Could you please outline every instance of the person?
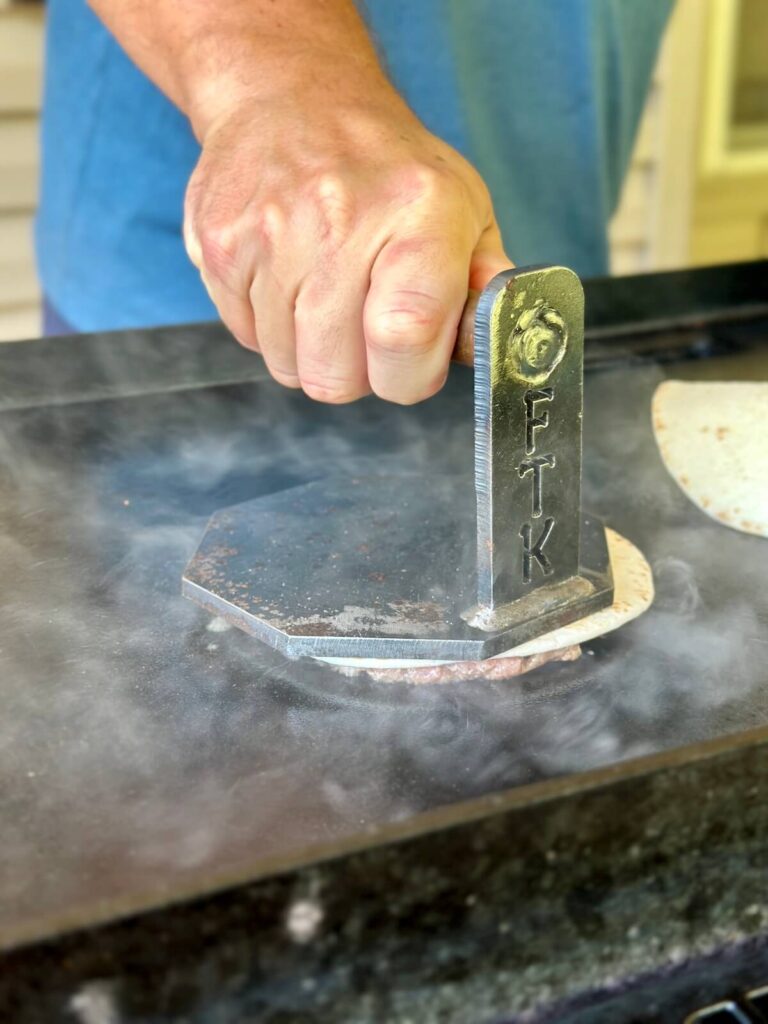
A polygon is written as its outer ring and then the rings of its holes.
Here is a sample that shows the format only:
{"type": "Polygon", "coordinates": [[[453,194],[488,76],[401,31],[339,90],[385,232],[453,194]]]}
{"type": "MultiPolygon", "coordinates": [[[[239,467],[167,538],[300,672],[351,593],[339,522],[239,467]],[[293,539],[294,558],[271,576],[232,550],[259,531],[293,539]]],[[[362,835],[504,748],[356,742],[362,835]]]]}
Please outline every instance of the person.
{"type": "Polygon", "coordinates": [[[325,402],[347,402],[372,392],[400,404],[426,399],[443,385],[467,288],[480,288],[512,261],[565,263],[583,275],[603,273],[607,264],[606,227],[619,192],[671,0],[359,0],[93,0],[48,0],[41,197],[35,239],[49,329],[97,330],[207,319],[218,314],[241,345],[260,353],[275,380],[325,402]]]}

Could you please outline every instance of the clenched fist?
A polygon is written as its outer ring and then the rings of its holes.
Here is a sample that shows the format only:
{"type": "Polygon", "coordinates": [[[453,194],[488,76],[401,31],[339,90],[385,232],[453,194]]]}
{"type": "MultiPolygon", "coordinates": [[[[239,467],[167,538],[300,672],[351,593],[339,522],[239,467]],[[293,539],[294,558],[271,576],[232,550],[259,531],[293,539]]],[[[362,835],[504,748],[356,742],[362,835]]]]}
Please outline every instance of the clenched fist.
{"type": "Polygon", "coordinates": [[[348,402],[371,392],[403,404],[432,396],[443,384],[468,288],[480,289],[510,262],[504,254],[488,191],[476,171],[452,148],[426,130],[387,79],[354,0],[171,0],[88,0],[129,54],[189,119],[203,150],[186,194],[184,233],[187,249],[225,323],[242,344],[261,353],[274,379],[324,402],[348,402]]]}
{"type": "Polygon", "coordinates": [[[497,272],[508,267],[487,188],[474,168],[448,145],[428,132],[384,78],[350,83],[344,99],[328,102],[311,81],[268,103],[242,100],[212,121],[202,136],[202,154],[188,186],[185,214],[185,245],[225,323],[242,345],[261,353],[272,376],[283,385],[302,389],[315,400],[346,403],[372,392],[397,403],[413,403],[433,395],[443,384],[468,288],[482,288],[497,272]]]}

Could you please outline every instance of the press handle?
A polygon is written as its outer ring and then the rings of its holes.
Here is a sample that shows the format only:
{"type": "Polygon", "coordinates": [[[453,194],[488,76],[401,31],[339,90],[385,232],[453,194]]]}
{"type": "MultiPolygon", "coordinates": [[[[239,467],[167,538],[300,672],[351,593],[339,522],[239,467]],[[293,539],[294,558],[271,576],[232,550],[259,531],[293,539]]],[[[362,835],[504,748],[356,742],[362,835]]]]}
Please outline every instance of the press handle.
{"type": "Polygon", "coordinates": [[[474,340],[475,316],[481,292],[474,290],[470,290],[459,324],[456,343],[451,358],[453,362],[470,367],[474,366],[474,340]]]}

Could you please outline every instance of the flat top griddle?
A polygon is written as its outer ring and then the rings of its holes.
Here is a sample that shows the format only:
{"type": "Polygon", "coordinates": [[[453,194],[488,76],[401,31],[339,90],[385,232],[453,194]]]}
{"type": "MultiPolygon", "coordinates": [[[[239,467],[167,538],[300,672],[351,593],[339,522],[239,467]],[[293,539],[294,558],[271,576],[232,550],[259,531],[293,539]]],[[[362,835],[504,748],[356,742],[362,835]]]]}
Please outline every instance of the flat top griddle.
{"type": "Polygon", "coordinates": [[[584,503],[643,549],[654,569],[658,598],[644,618],[587,647],[579,663],[547,666],[518,681],[413,687],[346,679],[314,661],[290,662],[236,630],[226,630],[180,596],[180,575],[214,509],[326,476],[365,473],[471,474],[472,375],[457,369],[440,396],[418,407],[398,408],[371,399],[343,408],[322,407],[265,379],[259,362],[235,347],[212,325],[43,341],[0,348],[0,836],[0,944],[9,947],[380,842],[404,824],[427,829],[433,809],[515,789],[522,801],[544,782],[598,770],[609,780],[674,749],[768,725],[768,541],[730,531],[706,518],[684,498],[661,464],[651,433],[650,396],[661,379],[752,379],[768,377],[766,263],[588,285],[584,455],[584,503]]]}

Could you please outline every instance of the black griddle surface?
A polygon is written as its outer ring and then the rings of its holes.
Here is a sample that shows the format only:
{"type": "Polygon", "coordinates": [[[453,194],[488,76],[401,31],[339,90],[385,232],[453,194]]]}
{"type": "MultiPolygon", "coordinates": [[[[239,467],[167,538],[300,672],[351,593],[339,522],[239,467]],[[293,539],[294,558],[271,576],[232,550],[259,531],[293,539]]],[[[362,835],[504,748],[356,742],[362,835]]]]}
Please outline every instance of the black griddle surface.
{"type": "Polygon", "coordinates": [[[628,767],[641,758],[768,724],[768,541],[736,533],[709,520],[686,500],[661,465],[652,437],[649,410],[652,391],[664,377],[738,379],[768,376],[767,348],[753,344],[720,357],[676,362],[626,361],[586,376],[584,504],[643,549],[654,569],[658,598],[646,616],[588,647],[579,663],[546,667],[520,680],[413,688],[344,679],[314,662],[290,663],[236,630],[226,630],[179,595],[181,573],[213,510],[322,476],[366,472],[463,472],[472,488],[472,373],[456,369],[441,396],[406,410],[370,399],[342,409],[319,406],[262,378],[257,360],[234,358],[221,330],[213,326],[40,342],[2,351],[4,367],[45,354],[35,394],[18,389],[0,404],[0,576],[3,580],[0,625],[0,907],[0,943],[8,946],[189,896],[386,838],[388,825],[412,821],[435,808],[564,776],[628,767]],[[233,383],[207,384],[220,347],[226,347],[233,383]],[[145,357],[155,351],[182,354],[177,384],[171,367],[145,357]],[[77,385],[59,387],[58,365],[77,385]]]}

